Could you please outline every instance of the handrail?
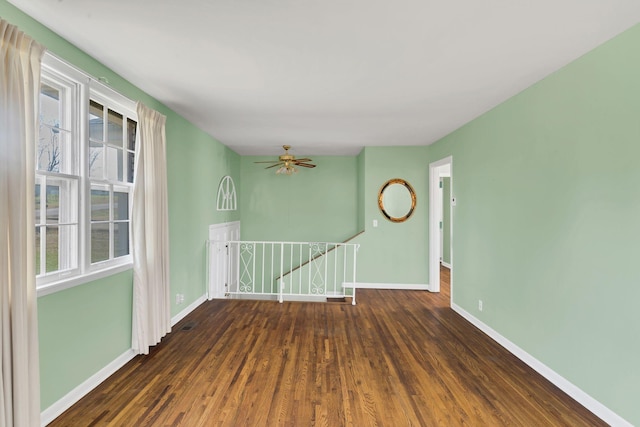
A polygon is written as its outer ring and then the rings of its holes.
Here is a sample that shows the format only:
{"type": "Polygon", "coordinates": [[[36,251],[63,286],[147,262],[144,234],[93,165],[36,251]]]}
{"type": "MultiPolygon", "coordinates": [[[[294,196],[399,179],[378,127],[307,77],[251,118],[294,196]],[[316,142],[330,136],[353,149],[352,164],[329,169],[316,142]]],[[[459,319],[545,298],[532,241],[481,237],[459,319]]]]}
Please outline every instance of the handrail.
{"type": "MultiPolygon", "coordinates": [[[[282,276],[286,276],[292,274],[299,269],[320,257],[324,256],[333,251],[340,245],[345,244],[354,239],[358,236],[364,233],[365,230],[363,230],[348,238],[344,241],[340,243],[318,242],[329,245],[333,245],[333,247],[325,252],[317,255],[294,268],[287,272],[282,276]]],[[[359,245],[358,243],[355,250],[359,249],[359,245]]]]}
{"type": "Polygon", "coordinates": [[[343,243],[347,243],[352,240],[354,239],[365,232],[365,230],[362,230],[360,231],[348,238],[343,241],[343,243]]]}

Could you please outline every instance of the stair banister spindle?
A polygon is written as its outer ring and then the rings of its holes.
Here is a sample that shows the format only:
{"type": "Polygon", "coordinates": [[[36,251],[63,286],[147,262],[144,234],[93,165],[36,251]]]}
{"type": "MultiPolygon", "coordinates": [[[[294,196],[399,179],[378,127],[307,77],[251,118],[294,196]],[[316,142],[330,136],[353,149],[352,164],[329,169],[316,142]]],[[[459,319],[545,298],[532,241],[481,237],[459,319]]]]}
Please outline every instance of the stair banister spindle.
{"type": "MultiPolygon", "coordinates": [[[[298,245],[299,249],[299,264],[297,265],[301,266],[303,262],[302,263],[303,255],[303,244],[301,243],[298,245]]],[[[302,268],[298,268],[299,272],[298,275],[299,279],[298,286],[299,291],[302,292],[302,282],[303,284],[302,277],[302,268]]],[[[292,275],[293,277],[293,272],[292,275]]]]}
{"type": "Polygon", "coordinates": [[[346,282],[347,278],[347,263],[348,247],[344,249],[343,256],[344,254],[343,266],[343,277],[342,279],[343,283],[346,282]]]}
{"type": "Polygon", "coordinates": [[[263,241],[262,246],[262,261],[261,266],[262,272],[261,291],[263,294],[264,292],[264,283],[265,273],[264,275],[265,265],[264,261],[265,259],[265,244],[263,241]]]}
{"type": "Polygon", "coordinates": [[[284,282],[283,284],[284,266],[284,242],[283,242],[279,245],[281,246],[280,267],[280,274],[279,297],[279,303],[283,303],[284,299],[283,298],[283,290],[284,282]]]}
{"type": "Polygon", "coordinates": [[[336,245],[334,251],[334,266],[333,270],[334,272],[333,293],[336,294],[337,292],[337,273],[338,261],[337,261],[339,249],[344,247],[341,245],[336,245]]]}
{"type": "MultiPolygon", "coordinates": [[[[275,247],[273,241],[271,244],[271,268],[269,277],[274,277],[274,263],[275,247]]],[[[271,281],[270,285],[271,289],[271,292],[274,292],[273,284],[271,281]]]]}
{"type": "MultiPolygon", "coordinates": [[[[323,259],[324,263],[324,279],[325,295],[328,287],[327,276],[328,261],[326,255],[329,245],[327,243],[324,247],[324,253],[321,258],[320,256],[318,259],[323,259]]],[[[320,249],[321,254],[322,253],[322,249],[320,249]]]]}
{"type": "Polygon", "coordinates": [[[356,305],[356,275],[357,259],[356,261],[357,256],[357,252],[359,248],[359,244],[358,244],[353,247],[354,254],[353,252],[353,290],[352,305],[356,305]]]}

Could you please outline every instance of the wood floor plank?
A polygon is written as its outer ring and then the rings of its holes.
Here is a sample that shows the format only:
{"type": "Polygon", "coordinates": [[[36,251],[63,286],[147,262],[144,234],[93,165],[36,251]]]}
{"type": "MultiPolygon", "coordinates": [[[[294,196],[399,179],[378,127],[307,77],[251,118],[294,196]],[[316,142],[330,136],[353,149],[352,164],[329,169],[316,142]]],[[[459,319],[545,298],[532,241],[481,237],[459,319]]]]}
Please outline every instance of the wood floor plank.
{"type": "Polygon", "coordinates": [[[441,293],[435,294],[422,291],[358,290],[358,306],[348,304],[222,300],[206,302],[175,326],[172,332],[146,356],[138,356],[53,422],[52,426],[317,426],[601,426],[605,424],[449,308],[449,270],[442,269],[441,293]]]}

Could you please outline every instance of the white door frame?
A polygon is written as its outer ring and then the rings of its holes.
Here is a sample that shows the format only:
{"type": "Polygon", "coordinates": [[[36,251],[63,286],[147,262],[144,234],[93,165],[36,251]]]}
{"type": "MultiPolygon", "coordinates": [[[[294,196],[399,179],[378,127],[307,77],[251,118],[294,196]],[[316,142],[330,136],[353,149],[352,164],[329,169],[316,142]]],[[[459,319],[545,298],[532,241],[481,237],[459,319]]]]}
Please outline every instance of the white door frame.
{"type": "MultiPolygon", "coordinates": [[[[440,179],[439,174],[440,167],[448,165],[451,169],[451,199],[449,203],[453,201],[453,160],[451,155],[445,158],[429,164],[429,289],[430,292],[440,292],[440,244],[439,207],[441,211],[442,205],[442,197],[439,188],[440,179]]],[[[453,208],[450,211],[450,228],[451,236],[453,236],[453,208]]],[[[453,243],[451,238],[451,258],[450,262],[453,266],[453,243]]],[[[453,280],[451,280],[451,296],[453,296],[453,280]]]]}

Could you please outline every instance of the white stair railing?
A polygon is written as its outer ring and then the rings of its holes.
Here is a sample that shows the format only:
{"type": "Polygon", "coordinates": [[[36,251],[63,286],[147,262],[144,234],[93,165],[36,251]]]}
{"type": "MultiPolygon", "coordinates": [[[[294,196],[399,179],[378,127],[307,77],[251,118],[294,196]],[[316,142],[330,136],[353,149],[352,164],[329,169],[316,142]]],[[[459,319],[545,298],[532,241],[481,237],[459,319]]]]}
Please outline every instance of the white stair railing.
{"type": "MultiPolygon", "coordinates": [[[[356,282],[358,244],[325,242],[286,242],[264,241],[227,241],[226,245],[229,252],[226,277],[236,279],[227,284],[227,294],[231,297],[257,297],[269,299],[278,299],[281,303],[285,299],[319,301],[334,297],[346,297],[343,284],[356,282]]],[[[352,302],[355,306],[355,288],[352,302]]]]}

